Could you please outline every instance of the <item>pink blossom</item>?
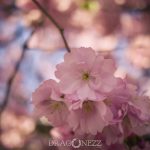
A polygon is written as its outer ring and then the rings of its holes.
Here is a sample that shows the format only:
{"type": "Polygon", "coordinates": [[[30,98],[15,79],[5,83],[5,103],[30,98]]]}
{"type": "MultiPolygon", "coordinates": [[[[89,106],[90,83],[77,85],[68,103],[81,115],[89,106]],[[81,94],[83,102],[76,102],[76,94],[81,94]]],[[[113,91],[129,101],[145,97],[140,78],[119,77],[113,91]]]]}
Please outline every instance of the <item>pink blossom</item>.
{"type": "Polygon", "coordinates": [[[53,80],[48,80],[41,84],[40,87],[33,93],[32,98],[33,102],[35,106],[35,110],[36,112],[39,116],[43,116],[47,117],[51,124],[55,126],[59,126],[65,124],[67,119],[68,113],[68,109],[64,99],[64,95],[60,92],[56,82],[53,80]]]}
{"type": "Polygon", "coordinates": [[[82,107],[75,107],[74,109],[70,110],[70,113],[68,118],[70,127],[72,127],[74,132],[81,134],[92,134],[94,135],[98,133],[96,132],[102,132],[103,128],[109,124],[109,123],[112,119],[112,114],[111,112],[105,104],[105,103],[101,101],[96,101],[86,100],[82,103],[82,107]]]}
{"type": "Polygon", "coordinates": [[[70,52],[72,53],[67,53],[64,58],[64,62],[60,64],[57,65],[57,69],[55,73],[56,77],[61,80],[60,81],[60,87],[62,91],[66,94],[78,93],[77,94],[79,98],[79,99],[83,99],[83,100],[87,98],[90,99],[102,99],[106,98],[104,93],[109,92],[113,89],[118,79],[114,77],[113,74],[116,68],[115,67],[114,61],[111,59],[107,59],[102,56],[94,51],[93,49],[89,48],[81,48],[77,49],[74,49],[70,52]]]}
{"type": "Polygon", "coordinates": [[[150,120],[150,99],[148,97],[144,96],[140,96],[142,95],[138,96],[133,99],[132,98],[132,103],[136,109],[137,108],[140,112],[140,116],[138,116],[142,119],[146,120],[150,120]]]}
{"type": "Polygon", "coordinates": [[[150,127],[150,118],[149,114],[150,108],[149,110],[150,104],[150,102],[148,98],[146,100],[145,96],[142,96],[136,95],[136,98],[134,94],[133,94],[131,98],[126,104],[126,111],[124,112],[124,116],[119,124],[119,128],[120,130],[124,135],[124,137],[126,137],[133,133],[137,134],[137,135],[141,134],[145,132],[143,129],[143,126],[145,126],[145,130],[147,127],[147,130],[149,125],[150,127]],[[142,129],[143,131],[141,131],[142,129]]]}
{"type": "Polygon", "coordinates": [[[112,144],[119,143],[123,142],[123,135],[120,131],[117,124],[115,125],[110,125],[105,127],[102,133],[102,134],[105,138],[105,141],[106,145],[111,145],[112,144]]]}
{"type": "Polygon", "coordinates": [[[130,100],[132,96],[130,94],[126,84],[122,79],[118,79],[116,85],[112,91],[108,93],[106,99],[104,101],[106,105],[110,108],[113,114],[113,122],[118,122],[122,121],[122,120],[127,113],[128,109],[128,103],[130,100]]]}
{"type": "Polygon", "coordinates": [[[122,123],[122,127],[125,129],[123,129],[126,134],[128,130],[128,134],[133,133],[137,134],[138,135],[142,135],[146,132],[145,131],[149,129],[150,125],[150,101],[148,97],[142,96],[138,96],[138,95],[132,99],[129,104],[128,109],[126,116],[123,120],[122,123]]]}
{"type": "Polygon", "coordinates": [[[60,134],[56,134],[61,138],[65,140],[74,138],[75,137],[90,137],[93,139],[102,138],[104,143],[104,148],[109,150],[110,149],[124,149],[123,143],[124,139],[133,133],[139,135],[143,135],[144,133],[148,133],[149,127],[143,132],[139,130],[143,130],[144,126],[150,126],[150,101],[148,97],[146,97],[139,93],[137,86],[131,82],[129,82],[127,78],[123,79],[114,77],[115,67],[114,61],[109,57],[105,57],[90,48],[80,48],[78,49],[74,49],[69,53],[65,55],[64,62],[57,65],[57,69],[55,73],[57,78],[60,79],[58,83],[53,80],[48,80],[43,83],[33,94],[33,102],[38,115],[47,117],[50,122],[55,128],[60,134]]]}
{"type": "MultiPolygon", "coordinates": [[[[126,81],[128,80],[122,80],[120,79],[113,90],[109,93],[108,92],[107,97],[104,101],[105,103],[110,109],[113,114],[113,122],[111,123],[118,125],[119,127],[120,133],[122,133],[122,136],[125,137],[129,136],[130,134],[134,132],[134,133],[139,132],[134,129],[139,129],[140,131],[140,126],[141,128],[142,124],[147,124],[147,121],[149,121],[150,117],[149,113],[150,109],[150,101],[147,97],[143,96],[140,96],[138,93],[137,87],[134,85],[130,83],[130,84],[126,81]]],[[[106,138],[107,142],[108,140],[110,141],[108,137],[106,138]]]]}

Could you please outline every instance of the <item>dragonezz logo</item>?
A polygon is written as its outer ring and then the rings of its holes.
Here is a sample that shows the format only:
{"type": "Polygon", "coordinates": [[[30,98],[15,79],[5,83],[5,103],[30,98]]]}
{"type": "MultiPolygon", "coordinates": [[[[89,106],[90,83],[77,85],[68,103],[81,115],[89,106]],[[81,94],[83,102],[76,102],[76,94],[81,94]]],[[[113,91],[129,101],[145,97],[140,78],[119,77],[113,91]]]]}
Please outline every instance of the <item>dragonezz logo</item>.
{"type": "Polygon", "coordinates": [[[53,146],[62,147],[60,146],[72,147],[76,149],[83,147],[92,147],[99,148],[99,150],[102,146],[102,141],[100,140],[86,140],[75,138],[71,140],[64,140],[66,141],[62,140],[49,140],[49,146],[53,146]]]}

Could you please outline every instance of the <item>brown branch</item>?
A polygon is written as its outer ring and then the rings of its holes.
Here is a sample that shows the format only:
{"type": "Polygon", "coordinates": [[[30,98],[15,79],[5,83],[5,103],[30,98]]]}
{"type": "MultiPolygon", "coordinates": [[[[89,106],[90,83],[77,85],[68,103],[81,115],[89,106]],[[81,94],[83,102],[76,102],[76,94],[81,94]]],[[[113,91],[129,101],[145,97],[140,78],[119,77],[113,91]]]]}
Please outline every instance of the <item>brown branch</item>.
{"type": "Polygon", "coordinates": [[[48,13],[44,8],[45,7],[42,7],[40,3],[36,0],[32,0],[41,11],[45,16],[47,16],[48,19],[53,23],[60,33],[61,37],[68,52],[72,52],[71,51],[68,44],[66,39],[64,35],[64,30],[56,21],[51,15],[51,14],[48,13]]]}
{"type": "Polygon", "coordinates": [[[6,90],[3,101],[0,107],[0,115],[1,117],[2,113],[6,107],[8,103],[9,99],[10,91],[11,93],[11,88],[17,73],[19,69],[25,55],[25,53],[28,49],[28,44],[31,37],[35,30],[33,31],[32,32],[29,38],[24,42],[21,55],[14,68],[14,71],[13,71],[11,76],[8,80],[6,84],[6,90]]]}

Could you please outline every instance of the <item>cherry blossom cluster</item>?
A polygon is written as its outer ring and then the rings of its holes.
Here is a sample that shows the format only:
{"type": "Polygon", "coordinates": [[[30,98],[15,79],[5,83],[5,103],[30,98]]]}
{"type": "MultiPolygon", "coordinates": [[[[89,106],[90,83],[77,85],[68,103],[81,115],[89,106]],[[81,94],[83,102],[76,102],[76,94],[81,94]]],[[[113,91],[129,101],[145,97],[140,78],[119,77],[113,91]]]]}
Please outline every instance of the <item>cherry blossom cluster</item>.
{"type": "Polygon", "coordinates": [[[60,127],[66,127],[73,132],[76,136],[83,135],[91,135],[98,139],[99,138],[104,140],[106,145],[109,145],[117,143],[122,143],[125,138],[134,133],[134,134],[141,135],[146,133],[149,127],[150,117],[150,102],[149,98],[143,95],[138,92],[138,87],[134,84],[128,81],[127,78],[123,79],[115,77],[114,74],[116,70],[115,62],[112,58],[103,56],[101,53],[97,52],[90,48],[80,48],[78,49],[72,49],[71,53],[67,53],[64,57],[64,61],[56,66],[56,70],[55,74],[59,81],[59,82],[50,79],[42,83],[36,90],[33,94],[32,99],[35,106],[35,112],[40,116],[45,116],[48,120],[52,126],[59,128],[60,127]]]}

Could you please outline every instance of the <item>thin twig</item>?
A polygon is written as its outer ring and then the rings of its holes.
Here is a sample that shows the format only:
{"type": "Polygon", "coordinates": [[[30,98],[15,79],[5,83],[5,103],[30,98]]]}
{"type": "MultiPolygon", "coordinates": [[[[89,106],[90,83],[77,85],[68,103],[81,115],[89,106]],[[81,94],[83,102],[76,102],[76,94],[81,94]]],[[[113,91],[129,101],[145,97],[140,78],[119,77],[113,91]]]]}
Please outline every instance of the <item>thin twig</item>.
{"type": "Polygon", "coordinates": [[[14,68],[14,70],[11,76],[8,80],[6,84],[6,91],[4,97],[4,99],[0,107],[0,115],[1,117],[2,113],[6,107],[8,103],[9,99],[9,97],[11,90],[12,85],[18,71],[25,55],[25,53],[28,49],[28,44],[31,37],[35,30],[33,31],[32,32],[29,38],[24,42],[21,55],[14,68]]]}
{"type": "Polygon", "coordinates": [[[51,15],[51,14],[48,13],[44,8],[45,7],[42,7],[40,3],[36,0],[32,0],[36,5],[42,12],[44,15],[45,13],[45,17],[46,15],[48,19],[53,23],[60,33],[61,36],[65,46],[68,52],[72,52],[71,51],[68,44],[66,39],[64,35],[64,30],[56,21],[51,15]]]}

